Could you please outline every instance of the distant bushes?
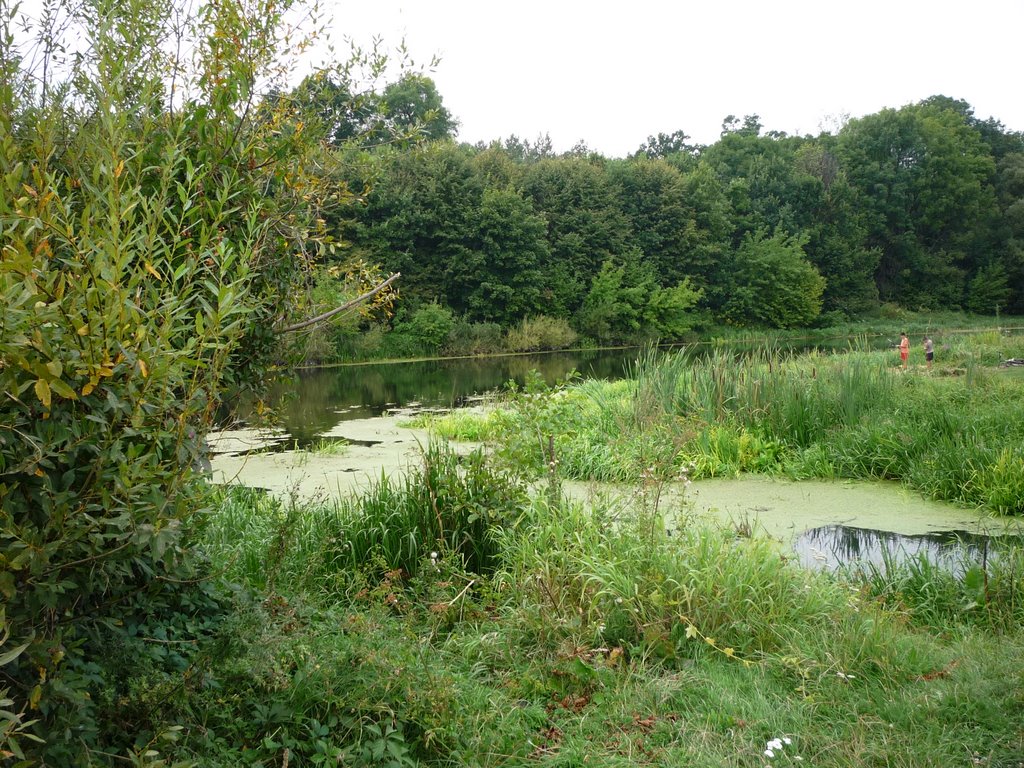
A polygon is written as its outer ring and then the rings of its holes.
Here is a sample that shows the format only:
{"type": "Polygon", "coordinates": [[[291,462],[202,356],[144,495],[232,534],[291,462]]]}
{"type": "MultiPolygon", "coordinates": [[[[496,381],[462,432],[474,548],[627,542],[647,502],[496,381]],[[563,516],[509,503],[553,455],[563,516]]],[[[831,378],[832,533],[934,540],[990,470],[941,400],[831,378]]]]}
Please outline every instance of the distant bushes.
{"type": "Polygon", "coordinates": [[[525,318],[516,326],[510,329],[505,338],[505,346],[508,351],[519,352],[568,348],[577,342],[578,336],[565,320],[544,316],[539,316],[534,318],[525,318]]]}
{"type": "Polygon", "coordinates": [[[433,301],[396,318],[390,328],[383,325],[374,325],[358,334],[352,334],[350,327],[322,330],[309,338],[305,352],[305,362],[315,364],[355,360],[408,358],[442,356],[468,356],[567,349],[578,343],[579,337],[566,320],[544,316],[525,318],[507,331],[495,322],[474,322],[455,317],[453,311],[433,301]]]}
{"type": "Polygon", "coordinates": [[[503,342],[503,331],[499,324],[491,322],[472,322],[460,319],[453,328],[445,344],[445,352],[453,356],[495,354],[506,351],[503,342]]]}

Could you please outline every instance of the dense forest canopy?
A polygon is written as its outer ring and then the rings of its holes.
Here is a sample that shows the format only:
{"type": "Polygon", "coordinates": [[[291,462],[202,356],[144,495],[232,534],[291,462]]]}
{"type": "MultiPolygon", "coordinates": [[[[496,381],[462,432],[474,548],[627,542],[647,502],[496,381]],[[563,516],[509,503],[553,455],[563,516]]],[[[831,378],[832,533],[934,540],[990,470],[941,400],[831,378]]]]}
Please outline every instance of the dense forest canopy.
{"type": "Polygon", "coordinates": [[[800,327],[847,320],[888,303],[911,310],[962,309],[981,314],[1024,313],[1024,137],[992,119],[978,120],[969,104],[942,95],[848,121],[836,134],[796,136],[764,131],[757,115],[724,118],[720,140],[708,146],[692,145],[684,131],[653,135],[628,158],[606,158],[581,146],[556,155],[545,136],[532,143],[515,137],[473,146],[457,142],[457,126],[428,78],[420,77],[389,90],[377,105],[400,124],[412,125],[412,114],[425,126],[416,145],[399,141],[367,148],[374,161],[350,165],[348,186],[369,189],[363,205],[348,209],[331,223],[352,252],[390,271],[402,271],[406,313],[435,302],[468,320],[509,326],[524,317],[540,314],[566,319],[578,331],[593,338],[627,340],[656,330],[629,320],[630,311],[596,333],[586,308],[598,298],[646,306],[658,291],[686,286],[695,298],[679,306],[691,320],[753,327],[800,327]],[[609,294],[608,270],[619,270],[617,288],[609,294]]]}

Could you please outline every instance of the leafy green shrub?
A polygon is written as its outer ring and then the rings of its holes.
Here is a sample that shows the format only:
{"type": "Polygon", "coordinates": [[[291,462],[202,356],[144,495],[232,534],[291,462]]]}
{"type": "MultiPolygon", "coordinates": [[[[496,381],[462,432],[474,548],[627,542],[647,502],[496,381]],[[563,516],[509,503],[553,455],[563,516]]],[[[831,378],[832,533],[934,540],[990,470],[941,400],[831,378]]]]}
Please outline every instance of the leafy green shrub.
{"type": "Polygon", "coordinates": [[[565,349],[573,345],[578,337],[565,319],[542,316],[524,318],[506,333],[504,345],[509,352],[518,352],[565,349]]]}
{"type": "MultiPolygon", "coordinates": [[[[276,328],[293,306],[305,255],[317,252],[316,208],[331,191],[305,168],[318,146],[287,103],[256,107],[253,83],[278,65],[276,29],[284,9],[271,3],[207,5],[187,23],[196,43],[190,64],[172,58],[174,47],[165,45],[175,8],[133,0],[108,14],[87,5],[68,7],[67,27],[82,37],[81,55],[65,81],[38,83],[23,70],[9,31],[8,5],[0,22],[5,54],[0,59],[0,223],[4,235],[0,277],[0,387],[6,393],[0,411],[0,590],[5,604],[4,633],[22,653],[4,657],[3,674],[11,689],[0,717],[31,713],[30,733],[46,743],[32,746],[32,759],[55,765],[83,764],[93,748],[135,751],[131,723],[104,721],[118,706],[104,699],[134,664],[144,665],[158,643],[141,645],[132,640],[180,622],[188,583],[203,576],[202,564],[193,562],[182,531],[208,500],[198,475],[203,437],[220,405],[245,389],[261,390],[279,353],[276,328]]],[[[36,53],[47,58],[63,45],[44,28],[36,53]]]]}
{"type": "Polygon", "coordinates": [[[394,334],[408,338],[407,345],[423,354],[437,354],[449,337],[455,323],[451,310],[434,302],[416,309],[406,320],[396,324],[394,334]]]}
{"type": "Polygon", "coordinates": [[[728,270],[728,285],[722,287],[724,300],[719,311],[723,319],[739,325],[790,328],[812,325],[821,311],[825,280],[807,258],[804,249],[806,238],[796,238],[777,233],[769,237],[763,232],[745,235],[728,270]]]}
{"type": "Polygon", "coordinates": [[[504,351],[502,330],[500,324],[485,322],[471,322],[464,319],[458,319],[452,329],[444,346],[443,351],[447,354],[455,356],[492,354],[504,351]]]}

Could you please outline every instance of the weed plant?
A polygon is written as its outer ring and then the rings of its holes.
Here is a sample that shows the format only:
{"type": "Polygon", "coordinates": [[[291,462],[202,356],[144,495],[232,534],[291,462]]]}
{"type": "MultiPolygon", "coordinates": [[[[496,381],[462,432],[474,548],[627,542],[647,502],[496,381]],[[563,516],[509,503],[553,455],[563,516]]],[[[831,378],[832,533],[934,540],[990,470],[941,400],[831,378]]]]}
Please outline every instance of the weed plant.
{"type": "Polygon", "coordinates": [[[481,451],[462,457],[433,445],[425,451],[422,468],[400,479],[380,478],[363,496],[310,506],[300,506],[244,489],[230,490],[218,514],[207,523],[205,534],[213,559],[227,564],[230,576],[264,590],[280,589],[284,583],[303,590],[345,590],[355,574],[372,575],[377,581],[393,570],[405,576],[417,576],[425,560],[455,555],[464,567],[474,572],[487,572],[495,567],[497,552],[496,533],[501,527],[514,524],[526,499],[525,489],[514,477],[486,465],[481,451]]]}
{"type": "Polygon", "coordinates": [[[422,413],[402,422],[402,426],[414,428],[426,428],[439,438],[447,441],[482,442],[494,439],[500,424],[505,418],[505,414],[497,411],[489,411],[483,412],[465,409],[458,409],[444,413],[422,413]]]}
{"type": "Polygon", "coordinates": [[[966,626],[978,626],[997,633],[1013,632],[1024,624],[1024,548],[1014,544],[1008,544],[991,553],[986,549],[980,558],[964,558],[952,568],[939,566],[923,555],[908,559],[896,558],[886,551],[881,566],[870,562],[848,570],[846,575],[852,583],[860,583],[866,595],[908,616],[917,624],[924,626],[956,628],[966,626]]]}

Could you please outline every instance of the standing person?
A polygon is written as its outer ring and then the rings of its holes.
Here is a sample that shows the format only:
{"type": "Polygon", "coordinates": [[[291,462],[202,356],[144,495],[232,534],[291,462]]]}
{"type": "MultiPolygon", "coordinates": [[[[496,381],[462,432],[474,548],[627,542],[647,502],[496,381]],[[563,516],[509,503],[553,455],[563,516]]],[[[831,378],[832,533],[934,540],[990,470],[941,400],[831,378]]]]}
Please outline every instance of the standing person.
{"type": "Polygon", "coordinates": [[[933,342],[930,336],[926,335],[923,340],[923,343],[928,370],[931,371],[934,357],[934,347],[933,342]]]}
{"type": "Polygon", "coordinates": [[[909,349],[910,346],[908,337],[906,332],[901,332],[901,337],[899,347],[900,358],[903,370],[906,370],[908,365],[909,349]]]}

